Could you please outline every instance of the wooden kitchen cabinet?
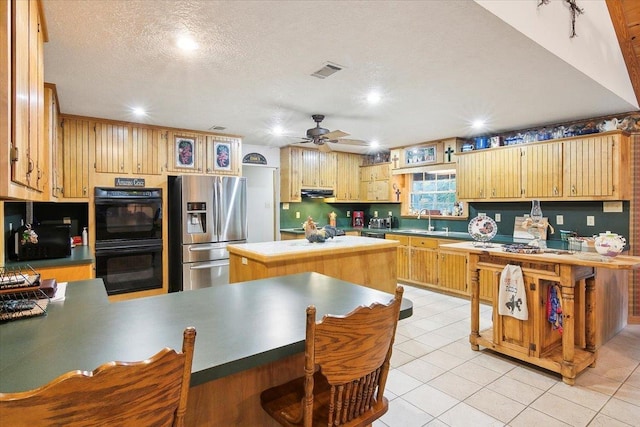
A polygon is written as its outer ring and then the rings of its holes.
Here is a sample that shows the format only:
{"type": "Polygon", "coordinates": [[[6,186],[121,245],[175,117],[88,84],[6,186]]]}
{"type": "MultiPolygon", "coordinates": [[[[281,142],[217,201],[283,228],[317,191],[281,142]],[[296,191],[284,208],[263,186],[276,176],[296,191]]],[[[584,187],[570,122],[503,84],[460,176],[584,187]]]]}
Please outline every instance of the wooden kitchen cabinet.
{"type": "Polygon", "coordinates": [[[629,139],[628,135],[618,132],[612,132],[605,134],[595,134],[591,136],[574,139],[564,142],[563,156],[564,160],[564,195],[567,200],[581,199],[594,200],[628,200],[630,188],[629,161],[630,154],[629,139]]]}
{"type": "Polygon", "coordinates": [[[55,85],[49,84],[45,84],[44,91],[44,121],[45,129],[44,127],[45,140],[48,144],[50,169],[48,177],[49,183],[48,182],[49,195],[51,199],[56,199],[62,197],[63,179],[63,164],[62,135],[62,129],[60,123],[59,111],[57,95],[55,85]]]}
{"type": "Polygon", "coordinates": [[[207,135],[205,140],[206,148],[206,173],[221,175],[226,175],[241,176],[241,163],[242,165],[240,140],[239,138],[207,135]],[[224,159],[225,155],[227,156],[226,165],[224,159]]]}
{"type": "Polygon", "coordinates": [[[336,202],[347,201],[356,201],[360,200],[360,178],[359,174],[362,158],[359,154],[336,152],[336,181],[335,194],[336,202]]]}
{"type": "Polygon", "coordinates": [[[89,171],[90,160],[89,151],[90,145],[93,145],[93,139],[95,135],[94,127],[96,123],[80,118],[64,117],[62,121],[63,147],[63,187],[62,192],[65,198],[88,198],[90,190],[89,171]]]}
{"type": "Polygon", "coordinates": [[[362,166],[360,169],[360,199],[366,201],[392,201],[391,178],[391,163],[382,163],[380,164],[362,166]]]}
{"type": "MultiPolygon", "coordinates": [[[[450,292],[465,296],[469,294],[467,275],[467,256],[459,253],[451,252],[439,247],[438,252],[438,258],[437,279],[436,283],[438,287],[450,292]]],[[[451,243],[455,243],[455,241],[445,241],[439,240],[438,244],[451,243]]]]}
{"type": "Polygon", "coordinates": [[[281,202],[301,202],[301,179],[300,177],[301,163],[302,158],[300,153],[301,149],[296,147],[283,147],[280,151],[280,194],[281,202]]]}
{"type": "Polygon", "coordinates": [[[334,189],[336,184],[336,155],[332,152],[327,153],[316,150],[308,149],[302,149],[300,153],[302,157],[301,164],[301,171],[300,175],[302,188],[334,189]]]}
{"type": "Polygon", "coordinates": [[[166,145],[167,131],[161,129],[138,127],[131,127],[131,138],[133,154],[132,158],[133,166],[132,172],[136,174],[157,175],[161,175],[163,171],[163,166],[166,162],[166,145]]]}
{"type": "Polygon", "coordinates": [[[493,199],[518,201],[524,199],[571,200],[626,200],[630,199],[629,136],[620,130],[583,137],[575,137],[552,141],[547,141],[461,153],[457,153],[457,195],[459,200],[482,201],[493,199]]]}
{"type": "Polygon", "coordinates": [[[401,243],[397,248],[397,279],[401,281],[406,281],[410,279],[410,253],[409,236],[386,233],[385,237],[386,239],[399,241],[401,243]]]}
{"type": "Polygon", "coordinates": [[[410,281],[425,285],[436,285],[438,276],[438,243],[436,239],[414,237],[410,237],[410,260],[409,277],[410,281]]]}
{"type": "Polygon", "coordinates": [[[94,151],[95,155],[95,161],[94,165],[96,173],[113,173],[122,174],[131,171],[131,145],[129,141],[129,130],[126,125],[98,122],[94,125],[95,139],[94,151]]]}
{"type": "Polygon", "coordinates": [[[198,133],[185,131],[177,131],[169,130],[166,143],[167,162],[165,168],[169,173],[186,174],[203,174],[206,166],[205,156],[206,152],[204,135],[198,133]],[[181,166],[178,161],[178,153],[176,145],[176,138],[181,137],[193,139],[194,143],[192,151],[193,161],[192,166],[181,166]]]}
{"type": "Polygon", "coordinates": [[[7,107],[12,109],[4,115],[12,120],[2,129],[8,140],[5,165],[10,166],[3,172],[11,175],[2,178],[2,193],[10,197],[20,197],[30,199],[41,200],[45,197],[42,193],[48,180],[44,172],[49,170],[49,160],[48,146],[45,147],[44,122],[44,79],[43,56],[46,37],[41,21],[39,2],[35,0],[11,0],[3,3],[0,18],[3,23],[3,37],[6,44],[4,52],[2,78],[5,85],[4,94],[7,98],[7,107]],[[27,190],[35,190],[37,194],[31,193],[27,190]],[[15,188],[11,183],[19,184],[15,188]]]}

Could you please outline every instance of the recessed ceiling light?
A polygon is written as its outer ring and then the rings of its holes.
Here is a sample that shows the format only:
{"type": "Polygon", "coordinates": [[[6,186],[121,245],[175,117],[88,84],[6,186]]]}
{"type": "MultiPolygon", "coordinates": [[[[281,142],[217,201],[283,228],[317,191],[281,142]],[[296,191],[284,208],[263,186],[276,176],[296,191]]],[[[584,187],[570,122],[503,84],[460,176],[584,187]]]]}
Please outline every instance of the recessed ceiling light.
{"type": "Polygon", "coordinates": [[[132,111],[137,116],[145,116],[147,113],[143,108],[139,107],[134,107],[132,111]]]}
{"type": "Polygon", "coordinates": [[[371,141],[369,145],[372,148],[376,148],[380,146],[378,145],[380,145],[378,141],[374,140],[375,141],[371,141]]]}
{"type": "Polygon", "coordinates": [[[282,135],[284,134],[284,130],[282,127],[282,126],[277,125],[272,128],[271,133],[274,135],[282,135]]]}
{"type": "Polygon", "coordinates": [[[371,92],[367,97],[367,102],[370,104],[376,104],[380,102],[381,101],[381,97],[380,93],[376,92],[371,92]]]}
{"type": "Polygon", "coordinates": [[[199,46],[196,41],[192,38],[188,36],[180,36],[177,41],[177,45],[181,50],[186,51],[193,51],[199,48],[199,46]]]}
{"type": "Polygon", "coordinates": [[[472,127],[476,129],[480,129],[485,127],[486,124],[484,120],[480,119],[477,119],[472,122],[472,127]]]}

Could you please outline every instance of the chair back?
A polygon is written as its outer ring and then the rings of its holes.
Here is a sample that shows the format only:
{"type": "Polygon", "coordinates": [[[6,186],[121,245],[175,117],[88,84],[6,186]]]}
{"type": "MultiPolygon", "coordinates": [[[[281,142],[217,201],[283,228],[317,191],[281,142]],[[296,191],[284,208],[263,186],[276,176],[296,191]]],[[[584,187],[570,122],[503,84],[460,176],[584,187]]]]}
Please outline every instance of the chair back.
{"type": "Polygon", "coordinates": [[[111,362],[103,364],[91,372],[73,371],[62,375],[38,389],[15,393],[0,393],[0,423],[9,426],[95,426],[99,425],[122,426],[183,426],[187,402],[196,332],[192,326],[183,332],[182,354],[166,347],[148,360],[134,362],[111,362]]]}
{"type": "MultiPolygon", "coordinates": [[[[389,369],[391,354],[402,300],[403,288],[398,285],[393,300],[387,304],[375,303],[367,307],[360,306],[345,316],[326,315],[320,322],[316,323],[316,308],[310,305],[307,310],[307,328],[305,356],[305,383],[304,426],[310,426],[314,404],[326,405],[327,403],[314,402],[314,373],[317,365],[330,387],[330,400],[327,406],[329,425],[342,425],[357,418],[368,411],[376,404],[386,404],[383,394],[389,369]]],[[[382,412],[386,412],[386,406],[382,412]]]]}

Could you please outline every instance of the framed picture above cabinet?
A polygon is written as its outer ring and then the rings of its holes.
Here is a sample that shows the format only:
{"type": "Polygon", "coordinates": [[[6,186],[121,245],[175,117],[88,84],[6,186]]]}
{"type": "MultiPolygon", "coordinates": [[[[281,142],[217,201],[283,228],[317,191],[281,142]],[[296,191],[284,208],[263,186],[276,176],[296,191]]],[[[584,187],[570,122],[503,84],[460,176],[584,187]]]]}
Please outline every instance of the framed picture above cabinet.
{"type": "Polygon", "coordinates": [[[216,142],[214,145],[215,162],[214,163],[214,170],[223,171],[231,171],[231,144],[226,142],[216,142]]]}
{"type": "Polygon", "coordinates": [[[438,144],[430,144],[428,145],[405,148],[405,163],[402,167],[414,166],[428,164],[438,163],[442,162],[442,153],[439,153],[438,144]]]}

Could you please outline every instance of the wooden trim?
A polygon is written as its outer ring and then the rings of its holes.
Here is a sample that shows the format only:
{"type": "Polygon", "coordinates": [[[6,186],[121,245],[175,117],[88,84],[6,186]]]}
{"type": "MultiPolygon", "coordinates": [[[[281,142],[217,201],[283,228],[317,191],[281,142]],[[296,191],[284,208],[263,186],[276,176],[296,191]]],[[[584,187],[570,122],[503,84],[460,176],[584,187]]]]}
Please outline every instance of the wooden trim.
{"type": "Polygon", "coordinates": [[[634,7],[630,4],[636,2],[636,0],[606,0],[606,4],[614,27],[631,82],[637,100],[640,104],[640,63],[633,46],[633,41],[634,37],[629,33],[629,25],[636,25],[630,24],[626,19],[631,17],[625,14],[629,8],[634,7]]]}

